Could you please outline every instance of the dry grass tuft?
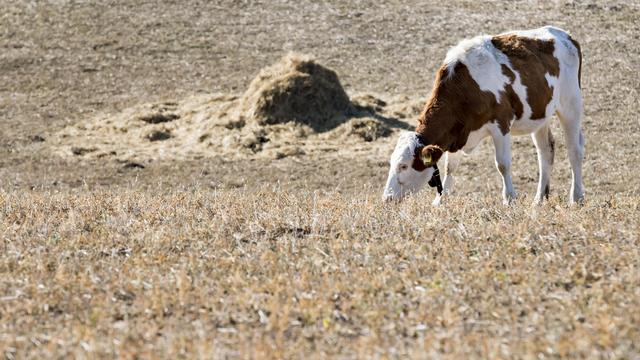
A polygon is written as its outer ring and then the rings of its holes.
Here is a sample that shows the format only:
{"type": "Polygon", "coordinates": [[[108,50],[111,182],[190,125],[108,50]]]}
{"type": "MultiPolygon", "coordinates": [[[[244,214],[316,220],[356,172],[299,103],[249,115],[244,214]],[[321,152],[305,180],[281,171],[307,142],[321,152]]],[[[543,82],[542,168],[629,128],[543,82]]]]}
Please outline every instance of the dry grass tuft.
{"type": "Polygon", "coordinates": [[[371,357],[391,356],[510,357],[632,357],[640,353],[639,233],[640,211],[638,196],[592,197],[583,208],[570,208],[555,201],[533,208],[523,201],[506,208],[490,197],[454,198],[444,206],[433,208],[419,196],[399,205],[383,206],[373,190],[354,197],[330,193],[291,192],[274,189],[206,193],[193,187],[161,193],[128,190],[68,192],[0,192],[0,226],[3,230],[3,249],[1,257],[0,344],[6,358],[43,357],[242,357],[297,358],[310,356],[371,357]]]}

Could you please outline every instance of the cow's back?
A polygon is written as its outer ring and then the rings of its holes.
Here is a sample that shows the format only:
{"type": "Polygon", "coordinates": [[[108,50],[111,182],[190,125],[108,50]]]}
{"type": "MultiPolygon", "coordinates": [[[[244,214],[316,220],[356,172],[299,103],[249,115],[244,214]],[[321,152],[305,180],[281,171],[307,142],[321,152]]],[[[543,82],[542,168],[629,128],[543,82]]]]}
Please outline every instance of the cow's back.
{"type": "Polygon", "coordinates": [[[580,62],[579,47],[565,31],[551,26],[537,29],[511,32],[492,36],[484,35],[464,40],[449,50],[442,66],[438,72],[432,93],[418,121],[417,131],[429,141],[455,151],[468,146],[467,141],[470,135],[477,137],[487,133],[487,129],[496,127],[504,134],[530,134],[544,125],[558,109],[564,94],[579,91],[578,85],[580,62]]]}
{"type": "Polygon", "coordinates": [[[462,41],[448,52],[444,63],[450,74],[454,73],[455,67],[460,63],[464,64],[472,78],[482,91],[493,94],[496,103],[488,105],[500,108],[502,114],[510,112],[509,122],[515,126],[516,133],[529,133],[541,124],[534,121],[548,119],[553,113],[558,105],[563,91],[574,91],[579,81],[581,56],[578,43],[573,40],[568,33],[558,28],[548,26],[537,29],[521,31],[514,31],[493,36],[484,35],[462,41]]]}

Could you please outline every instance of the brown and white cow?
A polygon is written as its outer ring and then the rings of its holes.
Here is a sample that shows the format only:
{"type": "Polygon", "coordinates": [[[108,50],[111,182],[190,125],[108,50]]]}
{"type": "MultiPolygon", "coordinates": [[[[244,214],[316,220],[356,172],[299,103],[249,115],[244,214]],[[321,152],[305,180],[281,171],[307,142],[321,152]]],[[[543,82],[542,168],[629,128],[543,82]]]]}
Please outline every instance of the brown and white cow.
{"type": "MultiPolygon", "coordinates": [[[[445,175],[443,183],[443,195],[451,192],[454,172],[459,163],[461,154],[470,153],[484,137],[491,137],[495,147],[495,162],[503,180],[503,198],[506,204],[516,197],[511,176],[511,135],[531,134],[537,150],[540,173],[535,203],[541,202],[549,193],[550,173],[554,157],[554,141],[550,128],[550,120],[555,112],[558,116],[565,135],[573,177],[569,202],[580,202],[584,198],[581,169],[584,149],[584,140],[581,130],[583,107],[580,84],[581,60],[580,46],[566,31],[549,26],[538,29],[511,32],[493,36],[480,36],[463,41],[448,51],[444,63],[438,71],[432,92],[419,118],[415,132],[403,132],[390,159],[390,170],[383,196],[385,200],[401,199],[408,193],[418,191],[434,174],[438,160],[445,154],[445,175]]],[[[439,193],[433,203],[441,201],[439,193]]]]}

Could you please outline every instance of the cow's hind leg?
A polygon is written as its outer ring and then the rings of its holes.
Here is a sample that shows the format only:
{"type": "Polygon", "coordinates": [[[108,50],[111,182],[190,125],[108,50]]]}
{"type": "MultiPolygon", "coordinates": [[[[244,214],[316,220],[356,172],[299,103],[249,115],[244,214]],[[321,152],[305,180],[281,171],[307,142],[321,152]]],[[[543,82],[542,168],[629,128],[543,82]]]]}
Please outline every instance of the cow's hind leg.
{"type": "Polygon", "coordinates": [[[539,179],[537,191],[534,201],[534,204],[540,204],[544,199],[549,197],[550,185],[550,175],[554,161],[555,147],[555,142],[548,122],[547,123],[532,134],[532,138],[537,150],[539,169],[539,179]]]}
{"type": "Polygon", "coordinates": [[[491,134],[494,143],[495,151],[495,160],[496,166],[502,177],[503,181],[503,190],[502,194],[504,203],[508,204],[516,198],[516,193],[512,183],[511,168],[511,137],[509,133],[503,135],[497,127],[491,134]]]}
{"type": "Polygon", "coordinates": [[[558,108],[557,113],[563,128],[568,154],[572,172],[572,183],[569,203],[581,203],[584,199],[584,194],[582,178],[582,164],[584,153],[584,137],[581,130],[582,114],[582,98],[579,90],[577,90],[569,98],[561,99],[561,106],[558,108]]]}

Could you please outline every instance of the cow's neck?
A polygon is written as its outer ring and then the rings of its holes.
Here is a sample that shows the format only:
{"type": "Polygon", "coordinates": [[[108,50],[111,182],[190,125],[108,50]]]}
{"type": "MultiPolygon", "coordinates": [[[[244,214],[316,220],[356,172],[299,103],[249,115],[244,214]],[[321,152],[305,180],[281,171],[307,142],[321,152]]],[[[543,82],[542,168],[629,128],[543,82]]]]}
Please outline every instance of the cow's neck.
{"type": "Polygon", "coordinates": [[[457,145],[460,141],[459,136],[460,131],[456,131],[456,128],[460,127],[458,123],[451,118],[445,109],[434,107],[426,107],[419,119],[419,123],[416,129],[416,131],[421,138],[423,145],[436,145],[444,151],[454,151],[458,149],[457,145]]]}
{"type": "Polygon", "coordinates": [[[493,116],[491,109],[495,99],[492,93],[482,91],[471,76],[466,66],[460,62],[452,66],[454,72],[449,76],[450,67],[442,66],[438,72],[432,93],[418,120],[416,131],[424,140],[424,145],[436,145],[445,151],[454,152],[460,150],[466,143],[470,132],[478,129],[491,120],[493,116]]]}

